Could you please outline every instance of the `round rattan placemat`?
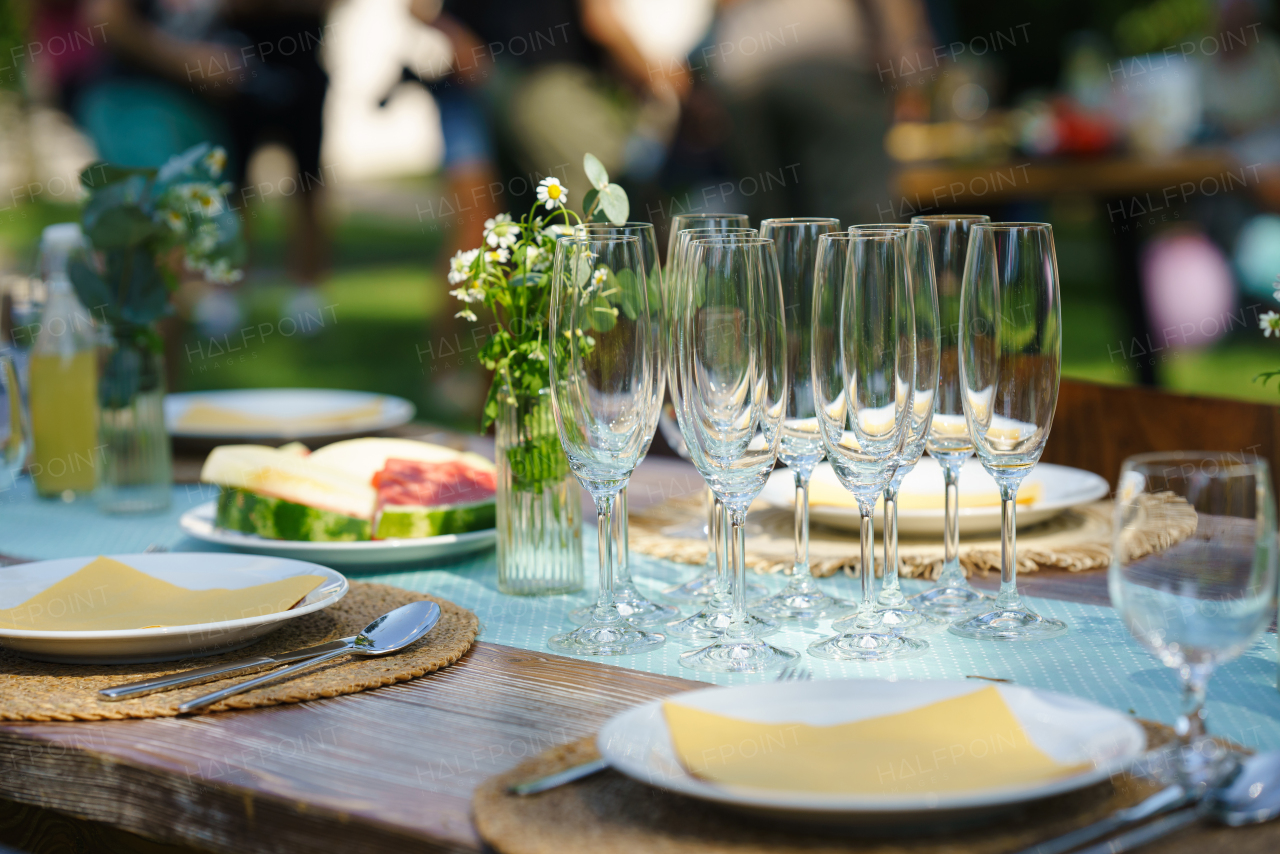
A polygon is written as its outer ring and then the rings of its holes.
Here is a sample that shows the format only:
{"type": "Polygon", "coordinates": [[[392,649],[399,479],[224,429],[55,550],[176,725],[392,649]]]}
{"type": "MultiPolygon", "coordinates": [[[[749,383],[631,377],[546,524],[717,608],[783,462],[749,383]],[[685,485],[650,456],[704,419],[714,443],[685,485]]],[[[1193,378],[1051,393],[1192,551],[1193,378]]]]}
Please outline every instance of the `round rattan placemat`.
{"type": "Polygon", "coordinates": [[[357,634],[379,615],[413,601],[430,600],[440,604],[441,621],[422,639],[403,651],[386,657],[342,658],[294,678],[237,695],[205,709],[202,713],[253,708],[349,694],[408,680],[453,664],[470,648],[478,630],[478,618],[470,611],[441,599],[380,584],[351,582],[348,594],[332,607],[297,618],[248,647],[216,656],[150,664],[112,665],[71,665],[30,661],[0,648],[0,720],[95,720],[176,716],[178,704],[247,678],[243,673],[183,689],[154,694],[120,702],[100,702],[96,692],[102,688],[240,658],[282,653],[357,634]]]}
{"type": "MultiPolygon", "coordinates": [[[[999,854],[1016,851],[1095,821],[1113,810],[1134,804],[1156,789],[1147,780],[1122,775],[1083,790],[1026,804],[979,825],[911,836],[899,826],[896,835],[861,827],[821,828],[799,823],[772,823],[637,782],[612,770],[533,796],[521,797],[507,793],[507,785],[551,773],[600,757],[592,738],[585,738],[545,752],[482,784],[473,797],[473,817],[482,839],[501,854],[809,854],[834,854],[853,851],[880,854],[999,854]]],[[[1202,853],[1207,834],[1225,832],[1242,844],[1236,852],[1270,852],[1275,840],[1245,839],[1238,830],[1191,829],[1184,830],[1172,850],[1202,853]]],[[[1173,739],[1170,727],[1143,721],[1151,747],[1173,739]]]]}

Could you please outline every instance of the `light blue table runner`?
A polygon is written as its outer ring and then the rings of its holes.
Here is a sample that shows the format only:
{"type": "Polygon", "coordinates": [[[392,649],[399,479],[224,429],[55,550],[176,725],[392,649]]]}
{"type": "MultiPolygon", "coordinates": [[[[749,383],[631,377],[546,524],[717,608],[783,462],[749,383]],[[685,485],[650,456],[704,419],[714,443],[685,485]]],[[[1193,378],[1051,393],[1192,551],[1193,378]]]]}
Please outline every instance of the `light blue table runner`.
{"type": "MultiPolygon", "coordinates": [[[[1021,644],[984,643],[944,634],[930,635],[931,653],[918,659],[870,666],[831,662],[803,656],[817,678],[954,679],[972,675],[1010,679],[1019,684],[1083,697],[1138,716],[1172,724],[1178,712],[1180,698],[1175,675],[1137,645],[1112,608],[1037,598],[1032,604],[1041,613],[1067,621],[1071,631],[1061,639],[1021,644]]],[[[86,501],[69,505],[35,500],[27,481],[0,493],[0,553],[34,559],[140,552],[153,543],[177,551],[218,550],[182,534],[176,523],[182,512],[217,495],[210,486],[175,486],[173,508],[161,515],[106,517],[86,501]]],[[[444,565],[353,573],[355,579],[385,583],[446,598],[475,611],[481,619],[481,640],[546,652],[545,638],[572,625],[564,618],[569,610],[592,599],[590,591],[571,596],[532,598],[507,596],[497,592],[494,553],[487,551],[444,565]]],[[[1220,668],[1209,684],[1209,730],[1255,749],[1280,749],[1280,694],[1277,690],[1276,635],[1268,633],[1239,659],[1220,668]]],[[[677,654],[687,647],[671,644],[642,655],[597,659],[607,664],[728,685],[767,680],[767,676],[718,676],[690,671],[678,665],[677,654]]],[[[689,575],[689,567],[635,555],[632,572],[648,593],[689,575]]],[[[773,643],[799,650],[830,632],[825,621],[814,627],[787,630],[769,638],[773,643]]],[[[851,599],[858,595],[858,581],[843,576],[822,581],[825,590],[851,599]]],[[[594,526],[587,526],[586,565],[595,567],[594,526]]],[[[910,594],[921,583],[906,581],[904,586],[910,594]]],[[[772,578],[763,581],[778,588],[784,579],[772,578]]]]}

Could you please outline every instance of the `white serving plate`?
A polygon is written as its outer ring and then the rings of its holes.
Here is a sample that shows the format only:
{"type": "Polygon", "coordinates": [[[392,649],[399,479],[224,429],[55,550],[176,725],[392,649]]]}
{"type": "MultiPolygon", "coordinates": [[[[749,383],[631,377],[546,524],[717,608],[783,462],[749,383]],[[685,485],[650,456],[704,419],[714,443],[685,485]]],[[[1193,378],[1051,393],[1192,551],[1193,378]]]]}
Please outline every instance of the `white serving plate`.
{"type": "MultiPolygon", "coordinates": [[[[326,580],[289,611],[213,623],[128,630],[54,632],[0,629],[0,645],[26,658],[65,663],[119,664],[162,661],[211,655],[243,647],[293,619],[332,606],[348,592],[347,578],[327,567],[298,560],[220,553],[146,553],[109,556],[155,578],[189,589],[239,589],[299,575],[321,575],[326,580]]],[[[0,570],[0,610],[15,607],[85,566],[97,556],[90,556],[17,564],[0,570]]]]}
{"type": "MultiPolygon", "coordinates": [[[[971,819],[1030,801],[1090,786],[1131,764],[1146,748],[1144,729],[1130,717],[1083,699],[1012,685],[998,685],[998,689],[1033,743],[1058,762],[1091,766],[1080,773],[1035,785],[1024,784],[959,792],[871,794],[808,793],[717,784],[690,775],[675,757],[659,700],[620,713],[605,724],[597,738],[601,754],[612,767],[641,782],[773,818],[843,824],[940,823],[971,819]]],[[[727,688],[702,689],[666,698],[701,710],[764,723],[838,724],[905,711],[986,688],[968,681],[833,680],[828,681],[768,683],[727,688]]]]}
{"type": "MultiPolygon", "coordinates": [[[[1017,522],[1021,528],[1046,521],[1073,507],[1104,498],[1110,491],[1107,481],[1094,473],[1059,465],[1039,463],[1022,483],[1025,489],[1038,482],[1042,491],[1035,502],[1017,507],[1017,522]]],[[[944,492],[943,474],[937,461],[926,455],[904,479],[900,492],[936,496],[940,499],[944,492]]],[[[899,534],[907,536],[943,536],[945,511],[939,509],[899,509],[899,534]]],[[[998,505],[988,507],[960,508],[959,527],[962,536],[1000,533],[1001,511],[998,505]]],[[[811,504],[810,514],[812,521],[857,533],[860,529],[860,518],[856,507],[811,504]]],[[[772,506],[789,509],[794,507],[794,477],[789,469],[774,470],[759,498],[772,506]]],[[[998,493],[996,483],[976,459],[969,459],[962,468],[958,487],[962,493],[967,489],[998,493]]],[[[826,482],[842,489],[829,463],[824,461],[815,468],[813,480],[826,482]]],[[[883,507],[878,504],[875,517],[876,531],[883,531],[883,507]]]]}
{"type": "Polygon", "coordinates": [[[460,534],[431,537],[378,540],[354,542],[314,542],[269,539],[249,534],[221,529],[215,526],[216,505],[215,501],[200,505],[183,514],[179,521],[181,529],[190,536],[203,541],[228,547],[239,551],[319,562],[329,566],[341,566],[347,568],[371,567],[413,561],[424,561],[472,553],[492,546],[496,539],[496,528],[460,534]]]}
{"type": "Polygon", "coordinates": [[[289,440],[322,437],[339,438],[387,429],[407,423],[414,417],[415,409],[412,403],[399,397],[358,391],[292,388],[194,392],[169,394],[164,399],[166,428],[174,437],[222,441],[289,440]],[[380,404],[379,413],[360,419],[354,419],[336,427],[332,423],[294,429],[278,429],[245,430],[238,428],[179,426],[183,413],[197,401],[224,409],[260,417],[297,418],[309,416],[329,416],[366,407],[374,403],[380,404]]]}

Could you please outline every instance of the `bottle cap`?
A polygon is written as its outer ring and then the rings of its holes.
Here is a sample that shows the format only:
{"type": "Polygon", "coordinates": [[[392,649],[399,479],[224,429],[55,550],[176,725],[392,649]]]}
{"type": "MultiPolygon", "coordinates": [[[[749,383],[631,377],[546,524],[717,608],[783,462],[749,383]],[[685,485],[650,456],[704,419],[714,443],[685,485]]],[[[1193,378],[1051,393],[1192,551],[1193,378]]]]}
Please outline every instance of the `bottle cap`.
{"type": "Polygon", "coordinates": [[[43,230],[40,245],[40,267],[42,276],[47,280],[54,278],[58,274],[65,275],[69,258],[75,252],[87,247],[87,241],[79,223],[69,222],[50,225],[43,230]]]}

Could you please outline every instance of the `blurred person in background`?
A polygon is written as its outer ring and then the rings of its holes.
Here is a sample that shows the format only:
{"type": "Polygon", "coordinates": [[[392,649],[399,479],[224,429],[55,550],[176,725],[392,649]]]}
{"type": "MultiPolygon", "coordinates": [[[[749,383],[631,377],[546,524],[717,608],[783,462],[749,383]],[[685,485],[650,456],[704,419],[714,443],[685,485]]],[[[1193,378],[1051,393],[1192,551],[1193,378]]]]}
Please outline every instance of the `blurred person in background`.
{"type": "Polygon", "coordinates": [[[710,36],[699,52],[705,60],[705,74],[721,92],[732,126],[727,148],[739,178],[740,199],[729,206],[744,209],[754,220],[771,216],[833,216],[848,224],[892,219],[891,164],[883,146],[897,100],[913,98],[914,93],[894,83],[903,57],[932,57],[932,39],[923,6],[916,0],[719,0],[717,18],[710,36]]]}
{"type": "MultiPolygon", "coordinates": [[[[256,148],[268,142],[282,143],[292,154],[298,171],[288,185],[294,188],[288,273],[299,288],[283,309],[285,316],[318,311],[321,303],[313,287],[326,269],[328,243],[323,223],[321,193],[326,177],[320,160],[323,109],[328,80],[320,58],[330,0],[46,0],[35,7],[34,33],[46,39],[59,30],[96,30],[105,34],[90,54],[67,61],[48,60],[58,100],[90,137],[102,159],[122,166],[155,167],[198,142],[209,140],[228,149],[227,179],[236,187],[228,196],[241,210],[254,202],[258,190],[245,184],[248,164],[256,148]]],[[[215,289],[197,305],[197,318],[210,328],[228,328],[239,322],[239,310],[230,294],[215,289]]]]}

